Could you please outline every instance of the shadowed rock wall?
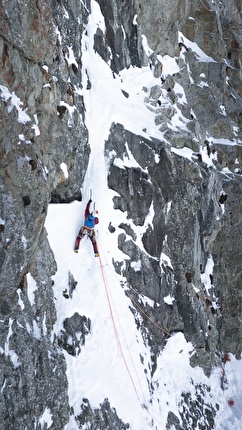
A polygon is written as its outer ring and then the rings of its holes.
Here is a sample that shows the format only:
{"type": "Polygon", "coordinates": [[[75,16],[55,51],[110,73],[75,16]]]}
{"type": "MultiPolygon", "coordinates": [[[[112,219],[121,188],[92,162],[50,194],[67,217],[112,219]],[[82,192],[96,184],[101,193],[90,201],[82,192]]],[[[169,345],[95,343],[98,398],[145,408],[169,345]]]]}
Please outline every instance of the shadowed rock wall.
{"type": "Polygon", "coordinates": [[[1,240],[0,251],[0,384],[2,388],[0,396],[1,429],[33,429],[37,421],[47,409],[52,412],[53,428],[63,428],[68,419],[69,411],[65,360],[54,342],[52,331],[56,318],[51,277],[56,272],[56,265],[44,229],[44,225],[48,204],[51,198],[55,201],[69,201],[74,198],[81,198],[80,191],[89,156],[88,135],[83,121],[84,115],[83,101],[79,90],[82,77],[81,48],[81,37],[88,14],[88,8],[75,1],[62,2],[54,1],[2,1],[0,5],[0,150],[0,236],[1,240]],[[27,275],[35,290],[33,304],[27,292],[27,275]]]}
{"type": "MultiPolygon", "coordinates": [[[[241,350],[241,270],[240,266],[241,250],[239,211],[241,207],[241,79],[241,5],[237,2],[221,2],[187,1],[172,2],[152,1],[152,7],[137,1],[134,5],[139,34],[144,34],[153,53],[148,60],[155,76],[161,78],[161,83],[152,89],[146,98],[147,107],[154,113],[154,121],[164,133],[164,141],[158,142],[146,140],[142,137],[132,135],[119,124],[113,125],[106,147],[111,159],[108,184],[120,197],[114,197],[114,207],[126,212],[135,225],[143,225],[152,202],[155,213],[152,226],[148,226],[142,240],[147,256],[135,244],[136,236],[128,224],[120,226],[119,246],[132,260],[127,259],[123,272],[132,288],[159,303],[159,309],[150,310],[162,324],[170,330],[182,329],[188,339],[198,346],[191,363],[200,363],[208,373],[217,356],[217,352],[221,353],[230,351],[240,358],[241,350]],[[122,159],[125,149],[125,141],[141,168],[118,169],[115,157],[122,159]],[[161,56],[168,54],[176,58],[180,70],[172,76],[164,76],[161,56]],[[187,147],[194,151],[191,161],[170,152],[169,144],[179,149],[187,147]],[[171,126],[173,116],[179,109],[186,120],[187,129],[171,126]],[[208,289],[204,287],[203,276],[212,255],[214,265],[210,274],[211,284],[208,289]],[[185,91],[187,102],[183,104],[175,88],[178,83],[185,91]],[[176,300],[172,306],[163,303],[163,298],[172,291],[176,300]],[[173,269],[159,258],[162,251],[171,258],[173,269]],[[204,55],[196,54],[196,48],[186,44],[186,38],[195,43],[203,50],[204,55]],[[171,105],[163,107],[160,101],[165,90],[171,105]],[[132,269],[136,261],[141,259],[141,271],[132,269]],[[160,162],[156,163],[154,153],[159,156],[160,162]]],[[[153,339],[154,350],[161,341],[156,335],[153,339]]],[[[115,267],[120,271],[120,263],[116,262],[115,267]]]]}

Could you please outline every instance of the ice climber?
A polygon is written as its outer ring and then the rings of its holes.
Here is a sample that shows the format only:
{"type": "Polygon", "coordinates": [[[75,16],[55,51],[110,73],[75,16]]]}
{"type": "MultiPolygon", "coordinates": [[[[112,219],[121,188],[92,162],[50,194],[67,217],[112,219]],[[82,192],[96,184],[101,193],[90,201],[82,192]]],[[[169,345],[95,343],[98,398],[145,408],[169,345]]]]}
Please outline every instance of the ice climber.
{"type": "Polygon", "coordinates": [[[93,211],[95,212],[90,213],[90,205],[93,201],[90,199],[87,204],[85,211],[84,218],[85,218],[84,225],[80,230],[76,239],[75,243],[74,252],[78,252],[81,239],[86,235],[89,237],[92,243],[95,256],[97,257],[99,256],[96,239],[94,229],[95,225],[99,223],[99,219],[94,215],[98,215],[98,211],[93,211]]]}

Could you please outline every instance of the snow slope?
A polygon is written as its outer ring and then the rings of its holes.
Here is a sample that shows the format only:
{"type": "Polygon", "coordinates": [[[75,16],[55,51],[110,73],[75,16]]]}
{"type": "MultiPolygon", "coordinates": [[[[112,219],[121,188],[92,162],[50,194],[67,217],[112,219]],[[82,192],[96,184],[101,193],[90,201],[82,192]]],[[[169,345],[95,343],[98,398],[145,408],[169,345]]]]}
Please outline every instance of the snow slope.
{"type": "MultiPolygon", "coordinates": [[[[241,362],[236,360],[231,356],[226,365],[227,390],[221,388],[222,369],[215,369],[211,377],[207,378],[200,368],[190,368],[189,359],[193,349],[192,345],[186,342],[182,333],[177,333],[170,337],[165,348],[159,355],[157,369],[151,382],[151,360],[149,348],[145,345],[129,308],[132,304],[122,286],[122,278],[115,273],[112,264],[112,258],[121,262],[125,257],[117,247],[117,237],[120,232],[118,225],[125,220],[126,214],[113,209],[112,199],[115,193],[107,188],[107,167],[104,155],[104,145],[112,122],[120,122],[127,129],[140,135],[162,138],[162,134],[154,122],[154,115],[145,107],[143,87],[151,88],[157,82],[148,66],[141,69],[131,68],[114,77],[109,67],[93,49],[93,39],[97,26],[104,27],[104,21],[97,3],[92,1],[92,10],[82,48],[83,75],[86,79],[83,83],[83,93],[91,154],[82,192],[84,198],[83,202],[49,205],[46,226],[51,247],[54,253],[58,268],[54,281],[54,294],[56,299],[57,321],[53,330],[58,336],[63,326],[63,321],[77,312],[91,319],[91,332],[86,338],[86,342],[78,356],[74,357],[65,353],[69,386],[69,401],[76,416],[81,410],[82,399],[87,398],[93,408],[97,408],[107,397],[111,406],[115,408],[120,419],[129,423],[132,430],[162,429],[166,426],[167,415],[170,410],[179,416],[179,403],[183,392],[190,392],[194,398],[197,384],[208,384],[211,388],[210,393],[204,394],[204,401],[208,404],[220,404],[215,426],[216,430],[241,430],[242,410],[239,401],[242,395],[241,362]],[[90,195],[90,189],[98,211],[100,223],[96,229],[100,254],[100,259],[94,257],[90,240],[83,238],[78,255],[73,252],[75,238],[82,224],[85,207],[90,195]],[[63,292],[68,286],[69,271],[78,283],[72,297],[68,299],[63,296],[63,292]],[[110,220],[117,231],[110,235],[108,228],[110,220]],[[125,98],[121,90],[129,92],[129,98],[125,98]],[[91,81],[91,89],[87,90],[87,79],[91,81]],[[152,381],[154,392],[150,386],[152,381]]],[[[73,415],[64,430],[79,429],[73,415]]],[[[167,65],[167,74],[172,72],[175,63],[171,60],[167,65]]],[[[42,422],[50,426],[51,417],[46,413],[47,418],[42,417],[42,422]]],[[[28,283],[31,292],[31,279],[28,283]]],[[[138,236],[143,233],[136,230],[138,236]]]]}

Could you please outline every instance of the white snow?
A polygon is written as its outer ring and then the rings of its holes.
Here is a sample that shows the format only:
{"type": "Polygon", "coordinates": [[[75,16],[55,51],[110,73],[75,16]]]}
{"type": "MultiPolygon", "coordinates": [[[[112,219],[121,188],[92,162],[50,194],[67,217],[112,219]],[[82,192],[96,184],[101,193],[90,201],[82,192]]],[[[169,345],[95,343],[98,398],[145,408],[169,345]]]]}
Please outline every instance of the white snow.
{"type": "Polygon", "coordinates": [[[64,177],[67,179],[69,177],[68,170],[66,163],[62,162],[60,165],[60,167],[64,174],[64,177]]]}
{"type": "Polygon", "coordinates": [[[16,368],[22,363],[19,362],[19,358],[16,352],[12,349],[10,344],[11,340],[11,335],[12,337],[13,332],[12,328],[13,320],[12,318],[9,318],[9,328],[7,337],[4,346],[4,350],[2,347],[0,352],[5,355],[8,356],[11,361],[13,366],[16,368]]]}
{"type": "Polygon", "coordinates": [[[34,114],[34,116],[35,124],[31,127],[34,129],[36,137],[37,136],[41,135],[40,134],[40,131],[38,126],[39,120],[38,122],[37,114],[34,114]]]}
{"type": "Polygon", "coordinates": [[[210,255],[207,260],[207,261],[204,273],[201,274],[201,280],[204,285],[207,292],[207,294],[209,294],[209,290],[211,287],[211,277],[210,277],[213,273],[214,262],[213,261],[212,255],[210,255]]]}
{"type": "Polygon", "coordinates": [[[21,308],[23,310],[25,306],[24,305],[23,301],[21,297],[21,291],[23,291],[19,288],[18,287],[17,291],[19,299],[18,304],[19,302],[19,305],[21,308]]]}
{"type": "Polygon", "coordinates": [[[167,305],[172,305],[175,299],[170,295],[167,296],[163,298],[165,299],[163,299],[165,303],[169,304],[167,305]]]}
{"type": "Polygon", "coordinates": [[[25,137],[24,134],[19,134],[19,137],[20,141],[25,141],[25,137]]]}
{"type": "Polygon", "coordinates": [[[28,242],[25,236],[22,234],[21,240],[23,244],[24,249],[28,248],[27,247],[27,244],[28,242]]]}
{"type": "Polygon", "coordinates": [[[36,320],[33,320],[32,323],[33,324],[33,328],[32,332],[33,336],[37,339],[41,339],[41,331],[39,326],[36,320]]]}
{"type": "Polygon", "coordinates": [[[178,148],[172,147],[171,150],[172,152],[176,153],[176,154],[188,159],[192,161],[192,157],[194,157],[194,151],[187,147],[182,148],[178,148]]]}
{"type": "Polygon", "coordinates": [[[168,55],[164,55],[163,57],[160,55],[157,56],[162,65],[162,75],[165,77],[167,77],[174,74],[179,72],[179,67],[176,58],[171,57],[168,55]]]}
{"type": "Polygon", "coordinates": [[[13,109],[15,107],[18,113],[18,122],[23,124],[28,122],[32,119],[27,115],[26,110],[28,109],[23,110],[22,105],[23,107],[23,102],[18,98],[14,92],[10,92],[7,87],[0,85],[0,89],[1,93],[0,96],[5,102],[8,102],[8,105],[7,110],[9,114],[13,109]]]}
{"type": "Polygon", "coordinates": [[[52,415],[50,409],[46,407],[43,413],[38,420],[42,430],[50,428],[53,423],[52,415]]]}
{"type": "Polygon", "coordinates": [[[20,363],[19,358],[16,352],[12,350],[9,350],[8,354],[12,363],[14,367],[15,368],[19,367],[21,365],[21,361],[20,363]]]}
{"type": "Polygon", "coordinates": [[[195,53],[198,59],[198,61],[205,62],[217,62],[210,56],[209,56],[203,51],[201,49],[196,43],[191,41],[187,38],[179,31],[178,33],[179,37],[178,36],[178,41],[182,43],[189,49],[195,53]]]}
{"type": "Polygon", "coordinates": [[[27,291],[28,299],[31,305],[33,306],[35,301],[35,296],[34,292],[37,290],[37,286],[36,282],[30,273],[27,273],[27,277],[26,275],[27,281],[27,291]]]}
{"type": "Polygon", "coordinates": [[[160,260],[160,264],[163,264],[170,267],[171,268],[173,268],[171,261],[171,260],[166,254],[162,252],[161,255],[160,260]]]}
{"type": "Polygon", "coordinates": [[[134,25],[138,25],[137,20],[137,15],[138,14],[134,15],[133,24],[134,25]]]}
{"type": "Polygon", "coordinates": [[[55,32],[57,36],[58,41],[61,46],[62,42],[62,37],[60,32],[57,26],[55,27],[53,28],[55,28],[55,32]]]}
{"type": "Polygon", "coordinates": [[[68,52],[65,56],[65,58],[69,66],[72,66],[73,63],[78,69],[78,64],[75,58],[74,54],[73,49],[72,47],[68,47],[68,52]]]}
{"type": "MultiPolygon", "coordinates": [[[[57,317],[53,332],[58,336],[63,328],[63,321],[77,312],[91,319],[91,332],[87,335],[79,356],[73,357],[64,351],[67,365],[67,375],[69,383],[69,402],[76,416],[81,412],[82,398],[88,398],[92,408],[97,408],[107,397],[111,406],[115,408],[120,419],[130,424],[131,430],[164,429],[166,424],[168,410],[178,414],[182,392],[191,392],[191,396],[195,399],[195,384],[207,384],[212,388],[204,400],[208,404],[219,405],[215,426],[216,430],[241,430],[241,415],[239,401],[242,395],[242,383],[241,361],[237,360],[231,355],[224,368],[229,382],[226,392],[221,387],[222,368],[215,368],[210,378],[206,377],[201,368],[192,368],[189,361],[194,347],[186,341],[182,333],[170,335],[165,348],[158,357],[157,366],[152,379],[151,374],[152,361],[151,352],[135,323],[134,316],[130,309],[132,303],[122,286],[125,280],[114,271],[112,259],[120,262],[130,259],[117,248],[117,236],[122,230],[118,227],[122,221],[127,222],[125,213],[113,209],[113,198],[116,194],[107,187],[107,167],[104,152],[104,146],[112,122],[121,122],[127,130],[142,136],[162,138],[162,134],[154,122],[154,114],[145,107],[143,87],[150,88],[157,83],[149,67],[137,68],[131,67],[114,77],[108,66],[93,49],[93,37],[98,26],[104,22],[99,6],[95,1],[91,0],[92,13],[89,18],[82,46],[83,82],[83,94],[86,111],[85,121],[89,132],[89,142],[91,149],[90,159],[82,191],[83,201],[66,204],[49,204],[46,226],[51,247],[54,253],[58,269],[53,278],[57,317]],[[82,224],[85,207],[90,195],[90,189],[93,202],[98,210],[100,223],[96,228],[100,258],[95,258],[90,240],[85,237],[81,242],[78,255],[73,252],[75,238],[82,224]],[[63,297],[63,291],[68,290],[69,272],[78,283],[70,299],[63,297]],[[116,230],[111,234],[108,228],[110,221],[116,230]],[[91,89],[87,89],[87,78],[91,81],[91,89]],[[228,403],[231,398],[235,403],[232,408],[228,403]],[[122,90],[129,94],[128,98],[124,97],[122,90]]],[[[136,244],[142,248],[142,235],[148,225],[152,225],[154,211],[152,203],[144,227],[137,228],[129,221],[137,236],[136,244]]],[[[115,161],[120,168],[138,165],[126,144],[127,157],[115,161]]],[[[28,296],[30,303],[34,305],[34,294],[36,284],[32,276],[28,274],[28,296]]],[[[162,60],[167,74],[177,70],[177,62],[167,57],[162,60]]],[[[189,47],[196,51],[200,61],[214,61],[190,42],[189,47]]],[[[187,148],[177,150],[172,148],[173,152],[191,159],[194,152],[187,148]]],[[[50,411],[45,411],[40,422],[43,427],[46,422],[47,428],[52,424],[50,411]]],[[[212,268],[212,262],[208,260],[203,280],[206,287],[212,268]]],[[[64,430],[78,430],[77,424],[73,415],[64,430]]],[[[167,255],[161,254],[161,261],[172,267],[172,263],[167,255]]],[[[142,269],[139,259],[131,265],[135,271],[142,269]]],[[[169,304],[174,304],[173,296],[167,295],[164,300],[169,304]]],[[[150,306],[154,306],[153,302],[140,296],[150,306]]],[[[33,321],[35,337],[40,335],[33,321]]],[[[182,101],[186,102],[182,89],[180,89],[182,101]]],[[[171,202],[167,206],[168,213],[171,202]]]]}
{"type": "Polygon", "coordinates": [[[68,111],[70,115],[71,117],[76,109],[76,107],[74,106],[72,106],[64,101],[60,101],[59,105],[62,106],[66,107],[66,108],[68,111]]]}
{"type": "Polygon", "coordinates": [[[44,313],[44,317],[43,319],[42,326],[43,336],[46,336],[47,334],[46,319],[46,313],[44,313]]]}
{"type": "Polygon", "coordinates": [[[142,266],[141,264],[141,260],[136,261],[138,262],[131,262],[131,266],[134,270],[136,272],[140,271],[142,266]]]}
{"type": "Polygon", "coordinates": [[[47,65],[43,65],[42,68],[44,70],[48,73],[49,71],[49,67],[47,65]]]}
{"type": "MultiPolygon", "coordinates": [[[[1,388],[1,392],[2,394],[6,386],[6,379],[4,379],[4,382],[1,388]]],[[[1,347],[0,348],[0,352],[3,353],[3,351],[1,347]]]]}
{"type": "Polygon", "coordinates": [[[11,318],[9,318],[9,328],[8,333],[4,347],[5,351],[5,355],[8,355],[10,350],[9,342],[10,338],[11,337],[13,333],[12,329],[13,319],[11,318]]]}
{"type": "Polygon", "coordinates": [[[207,295],[212,301],[212,302],[214,309],[218,308],[217,302],[218,304],[218,298],[215,296],[214,287],[212,283],[213,275],[213,271],[214,263],[212,255],[209,255],[209,256],[206,263],[205,269],[203,273],[201,273],[201,280],[205,288],[207,295]]]}
{"type": "Polygon", "coordinates": [[[242,145],[242,141],[239,140],[239,139],[231,141],[232,140],[226,139],[221,139],[223,138],[219,139],[211,138],[213,143],[216,144],[216,143],[222,145],[230,146],[234,146],[238,145],[240,146],[242,145]]]}

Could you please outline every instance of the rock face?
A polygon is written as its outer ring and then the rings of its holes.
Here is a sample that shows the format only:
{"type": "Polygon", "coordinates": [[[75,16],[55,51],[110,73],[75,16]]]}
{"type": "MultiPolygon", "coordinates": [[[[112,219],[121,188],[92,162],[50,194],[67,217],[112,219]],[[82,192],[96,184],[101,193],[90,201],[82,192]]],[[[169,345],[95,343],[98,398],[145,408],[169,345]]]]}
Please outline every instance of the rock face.
{"type": "MultiPolygon", "coordinates": [[[[173,153],[161,142],[149,141],[124,130],[122,126],[116,125],[112,129],[107,145],[107,151],[119,158],[125,153],[124,142],[128,142],[129,149],[142,168],[119,169],[115,164],[115,158],[112,160],[109,173],[109,186],[121,196],[114,199],[114,207],[126,212],[136,225],[143,225],[152,201],[154,209],[153,225],[148,225],[142,239],[144,247],[143,253],[136,245],[132,236],[132,229],[122,226],[125,232],[119,235],[119,247],[128,257],[123,273],[132,287],[139,293],[146,295],[158,304],[160,308],[149,309],[154,319],[171,332],[179,329],[183,331],[188,339],[197,345],[197,359],[200,365],[204,365],[206,373],[214,363],[218,351],[231,351],[239,357],[241,352],[239,345],[240,333],[239,314],[231,319],[228,315],[231,301],[238,311],[239,301],[234,293],[234,282],[225,284],[223,269],[227,265],[231,247],[230,239],[231,223],[223,213],[223,205],[229,205],[229,212],[233,213],[233,197],[227,199],[222,203],[221,195],[223,190],[228,195],[227,187],[235,186],[236,193],[241,194],[241,179],[233,174],[228,178],[221,173],[222,166],[217,165],[217,170],[206,166],[196,156],[197,161],[187,161],[173,153]],[[214,257],[214,268],[211,274],[211,284],[208,292],[201,281],[210,255],[214,257]],[[163,300],[171,291],[176,299],[173,306],[167,305],[163,300]],[[174,265],[170,268],[165,256],[160,258],[161,253],[169,255],[174,265]],[[229,340],[225,333],[233,323],[233,328],[229,340]],[[135,263],[141,260],[140,270],[135,269],[135,263]],[[159,154],[159,162],[155,162],[155,154],[159,154]],[[194,287],[201,289],[198,294],[194,287]]],[[[233,240],[233,249],[237,249],[234,260],[230,262],[231,272],[235,274],[235,279],[240,279],[240,239],[233,240]]],[[[163,342],[158,331],[154,339],[154,349],[163,342]]],[[[239,223],[237,219],[233,225],[232,230],[238,234],[239,223]]],[[[236,283],[237,293],[240,289],[239,283],[236,283]]]]}
{"type": "Polygon", "coordinates": [[[91,320],[84,316],[80,316],[77,312],[70,318],[68,318],[64,321],[63,326],[64,330],[61,331],[61,335],[58,340],[58,344],[68,352],[71,356],[77,356],[81,351],[81,346],[85,344],[85,336],[90,332],[91,324],[91,320]]]}
{"type": "Polygon", "coordinates": [[[56,319],[51,277],[55,273],[56,265],[45,233],[44,224],[49,201],[69,201],[80,196],[80,189],[89,157],[88,134],[83,121],[84,111],[82,96],[78,90],[82,78],[80,49],[82,33],[88,14],[88,8],[75,1],[68,2],[65,6],[59,2],[16,2],[2,1],[0,7],[0,55],[1,61],[0,84],[0,127],[1,131],[0,166],[0,187],[1,191],[0,218],[1,245],[0,250],[0,298],[1,328],[0,341],[1,363],[0,379],[1,391],[1,429],[33,429],[37,419],[50,409],[55,428],[62,429],[68,420],[69,412],[65,359],[59,353],[52,338],[52,329],[56,319]],[[34,305],[30,302],[26,288],[27,275],[36,286],[34,305]],[[73,54],[67,49],[71,45],[78,63],[72,63],[73,54]],[[67,16],[71,17],[71,29],[67,16]]]}
{"type": "MultiPolygon", "coordinates": [[[[160,83],[144,94],[145,103],[163,134],[163,140],[145,138],[131,133],[120,124],[113,123],[106,144],[106,154],[109,159],[108,186],[119,194],[113,199],[114,208],[127,213],[127,223],[118,226],[121,230],[117,245],[127,257],[125,264],[114,260],[115,269],[126,277],[132,300],[139,292],[154,301],[155,307],[140,304],[152,320],[167,328],[166,333],[161,333],[146,322],[155,368],[157,355],[171,332],[180,330],[195,347],[191,362],[193,366],[200,365],[208,375],[213,365],[226,353],[231,352],[239,359],[242,350],[241,307],[242,280],[241,261],[241,208],[242,120],[241,113],[242,93],[241,66],[242,60],[241,3],[230,0],[178,0],[166,1],[106,0],[98,0],[106,24],[106,33],[100,27],[94,38],[94,48],[115,73],[131,66],[142,66],[148,64],[160,83]],[[140,167],[120,169],[114,161],[127,153],[125,142],[140,167]],[[173,57],[177,65],[177,73],[170,77],[165,74],[161,58],[166,55],[173,57]],[[137,244],[132,225],[147,227],[142,239],[142,250],[137,244]],[[186,122],[186,130],[172,121],[176,115],[186,122]],[[152,204],[154,213],[153,223],[145,223],[152,204]],[[184,148],[190,149],[190,159],[182,156],[184,148]],[[147,41],[149,52],[143,48],[143,35],[147,41]],[[164,300],[170,294],[174,300],[170,305],[164,300]],[[163,106],[159,101],[164,95],[168,102],[163,106]],[[195,50],[198,45],[204,53],[195,50]]],[[[65,359],[59,345],[73,355],[79,354],[92,323],[77,313],[67,321],[61,339],[53,339],[52,331],[56,318],[51,276],[56,272],[56,264],[43,226],[49,202],[67,202],[81,198],[80,192],[89,159],[88,133],[84,123],[85,111],[82,94],[82,39],[90,10],[90,1],[18,1],[2,0],[0,6],[0,140],[0,239],[0,395],[1,429],[33,429],[37,420],[47,411],[51,411],[54,429],[63,429],[69,420],[70,412],[68,401],[65,359]],[[36,300],[31,300],[26,287],[27,279],[36,300]],[[68,345],[68,336],[73,339],[68,345]]],[[[130,427],[121,421],[107,399],[97,412],[101,428],[125,429],[130,427]]],[[[82,413],[77,419],[81,427],[94,420],[95,413],[85,399],[82,413]]],[[[168,417],[167,424],[179,429],[179,419],[171,413],[168,417]]],[[[181,408],[191,407],[192,399],[184,395],[181,408]]],[[[211,426],[213,411],[207,411],[207,423],[211,426]]],[[[199,393],[205,388],[197,387],[199,393]]]]}
{"type": "Polygon", "coordinates": [[[93,411],[87,399],[83,399],[83,402],[81,406],[82,412],[77,418],[77,420],[80,424],[80,428],[87,424],[90,429],[94,429],[98,427],[101,430],[106,430],[107,428],[121,430],[125,430],[130,428],[129,424],[124,424],[118,417],[115,409],[110,407],[110,404],[106,398],[100,406],[100,409],[96,409],[93,411]]]}

